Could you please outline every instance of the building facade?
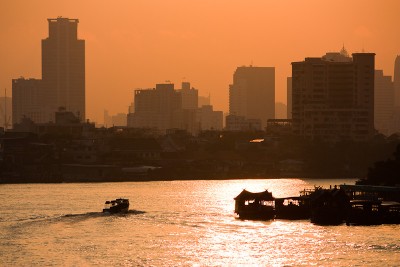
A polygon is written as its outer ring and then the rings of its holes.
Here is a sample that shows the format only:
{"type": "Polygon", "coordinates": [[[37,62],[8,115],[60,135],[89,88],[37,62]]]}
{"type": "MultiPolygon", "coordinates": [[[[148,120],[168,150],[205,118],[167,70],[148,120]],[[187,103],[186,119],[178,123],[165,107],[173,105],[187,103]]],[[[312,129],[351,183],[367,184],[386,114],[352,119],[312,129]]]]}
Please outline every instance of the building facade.
{"type": "Polygon", "coordinates": [[[394,129],[394,132],[399,133],[400,133],[400,55],[398,55],[395,60],[394,71],[393,84],[394,82],[394,95],[395,93],[394,99],[395,97],[394,104],[394,110],[395,108],[394,115],[394,121],[393,125],[394,129]]]}
{"type": "Polygon", "coordinates": [[[69,111],[73,113],[84,122],[85,118],[85,41],[78,39],[77,33],[78,19],[71,19],[59,17],[55,19],[48,19],[49,27],[49,35],[47,39],[42,40],[42,75],[44,95],[43,98],[44,104],[47,108],[46,114],[51,121],[55,113],[59,107],[64,107],[69,111]]]}
{"type": "Polygon", "coordinates": [[[268,119],[275,119],[275,67],[256,67],[250,66],[248,67],[238,67],[233,76],[233,83],[229,88],[229,115],[241,116],[247,119],[257,119],[261,121],[261,127],[265,127],[268,119]]]}
{"type": "Polygon", "coordinates": [[[375,129],[381,133],[387,136],[391,135],[394,131],[393,123],[394,121],[394,101],[395,103],[394,94],[394,89],[392,79],[392,77],[384,75],[383,70],[375,70],[375,78],[374,85],[375,83],[374,94],[374,121],[375,129]]]}
{"type": "Polygon", "coordinates": [[[174,89],[174,84],[157,84],[155,89],[137,89],[134,93],[134,113],[129,114],[128,125],[129,127],[140,128],[157,128],[161,133],[165,133],[167,129],[176,128],[173,126],[180,125],[176,120],[177,115],[182,109],[182,101],[181,94],[174,89]]]}
{"type": "Polygon", "coordinates": [[[340,53],[328,53],[321,58],[306,58],[301,62],[292,62],[292,125],[294,134],[312,140],[318,139],[333,142],[341,140],[350,140],[361,141],[370,139],[374,134],[374,81],[375,53],[353,53],[351,58],[343,47],[340,53]]]}
{"type": "Polygon", "coordinates": [[[30,78],[30,79],[21,78],[17,79],[12,79],[12,96],[13,94],[12,103],[13,110],[12,119],[13,123],[19,123],[24,118],[28,118],[37,123],[43,123],[48,122],[44,112],[43,100],[42,80],[30,78]]]}
{"type": "Polygon", "coordinates": [[[229,115],[225,117],[226,121],[226,125],[225,129],[228,131],[240,132],[243,131],[261,131],[262,128],[260,119],[246,119],[246,118],[242,116],[233,115],[229,115]]]}
{"type": "Polygon", "coordinates": [[[198,94],[198,90],[190,87],[190,83],[188,82],[182,82],[182,88],[179,90],[178,88],[177,92],[181,93],[182,101],[182,109],[195,110],[198,108],[198,98],[199,100],[198,94]]]}
{"type": "Polygon", "coordinates": [[[199,127],[199,130],[203,131],[206,130],[218,130],[218,131],[223,129],[223,112],[221,111],[214,111],[212,105],[204,105],[198,109],[197,115],[197,119],[199,127]]]}
{"type": "Polygon", "coordinates": [[[3,127],[3,129],[7,130],[11,125],[12,127],[12,98],[10,97],[0,97],[0,128],[3,127]]]}
{"type": "Polygon", "coordinates": [[[292,77],[287,77],[287,119],[291,119],[292,117],[292,77]]]}

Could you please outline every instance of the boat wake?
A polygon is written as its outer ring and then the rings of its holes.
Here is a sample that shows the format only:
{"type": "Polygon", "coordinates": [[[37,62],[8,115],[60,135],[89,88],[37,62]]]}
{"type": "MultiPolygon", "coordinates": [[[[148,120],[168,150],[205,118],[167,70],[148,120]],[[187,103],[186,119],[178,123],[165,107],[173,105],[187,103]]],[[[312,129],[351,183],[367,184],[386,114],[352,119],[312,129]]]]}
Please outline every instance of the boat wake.
{"type": "Polygon", "coordinates": [[[122,213],[118,213],[100,212],[90,212],[79,214],[66,214],[60,217],[69,218],[73,217],[92,218],[108,216],[129,216],[133,215],[144,214],[145,212],[146,211],[133,210],[129,210],[126,212],[122,213]]]}
{"type": "Polygon", "coordinates": [[[106,217],[113,216],[119,216],[123,217],[143,214],[147,212],[144,211],[134,210],[129,210],[125,213],[119,213],[97,212],[89,212],[83,213],[69,214],[51,215],[53,216],[45,215],[32,215],[26,218],[19,218],[12,221],[25,224],[28,223],[52,222],[57,222],[65,220],[71,220],[75,222],[80,221],[96,218],[106,217]]]}

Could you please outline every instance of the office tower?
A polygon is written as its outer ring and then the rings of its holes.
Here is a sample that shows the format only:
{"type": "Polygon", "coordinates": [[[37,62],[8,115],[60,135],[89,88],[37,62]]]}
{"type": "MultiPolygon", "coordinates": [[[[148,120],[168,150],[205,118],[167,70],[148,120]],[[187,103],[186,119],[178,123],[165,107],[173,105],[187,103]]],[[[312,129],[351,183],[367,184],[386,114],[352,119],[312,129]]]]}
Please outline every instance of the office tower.
{"type": "Polygon", "coordinates": [[[13,79],[12,82],[12,105],[13,111],[12,118],[13,124],[20,123],[23,118],[28,118],[34,122],[39,123],[43,123],[47,122],[46,117],[43,112],[43,108],[42,100],[43,96],[42,87],[42,80],[38,79],[30,79],[20,78],[18,79],[13,79]]]}
{"type": "Polygon", "coordinates": [[[42,72],[43,88],[44,92],[43,97],[43,103],[46,108],[47,106],[46,115],[49,121],[53,120],[55,113],[59,107],[63,107],[68,111],[72,112],[82,120],[85,120],[85,41],[78,39],[77,33],[78,19],[71,19],[59,17],[55,19],[48,19],[49,27],[49,35],[47,39],[42,40],[42,72]]]}
{"type": "Polygon", "coordinates": [[[374,64],[375,53],[353,53],[351,58],[343,48],[340,53],[328,53],[321,58],[306,58],[301,62],[292,62],[292,107],[293,133],[308,139],[334,142],[341,140],[369,140],[374,134],[374,64]]]}
{"type": "Polygon", "coordinates": [[[392,76],[386,76],[383,74],[383,70],[375,70],[375,74],[374,105],[374,121],[375,129],[381,133],[387,136],[393,133],[394,105],[394,89],[392,80],[392,76]]]}
{"type": "Polygon", "coordinates": [[[292,77],[287,77],[287,119],[291,119],[292,117],[292,77]]]}
{"type": "Polygon", "coordinates": [[[233,83],[229,89],[229,111],[230,115],[240,116],[249,119],[261,120],[261,125],[263,129],[266,125],[268,119],[275,119],[275,67],[256,67],[250,66],[248,67],[238,67],[233,76],[233,83]]]}

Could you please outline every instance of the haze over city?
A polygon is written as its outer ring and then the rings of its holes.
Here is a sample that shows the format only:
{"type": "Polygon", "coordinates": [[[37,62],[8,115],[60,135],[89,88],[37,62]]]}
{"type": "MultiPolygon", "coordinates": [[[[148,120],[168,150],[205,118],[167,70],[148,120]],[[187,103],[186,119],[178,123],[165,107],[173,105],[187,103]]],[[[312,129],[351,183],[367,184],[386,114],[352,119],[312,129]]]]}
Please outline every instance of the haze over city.
{"type": "Polygon", "coordinates": [[[326,52],[339,51],[344,44],[349,53],[366,51],[376,53],[375,68],[384,70],[385,75],[393,76],[394,59],[400,52],[400,37],[398,33],[400,1],[335,1],[328,4],[321,1],[131,1],[110,2],[106,1],[36,1],[4,1],[0,4],[1,40],[0,59],[2,63],[0,74],[0,89],[6,88],[11,94],[11,80],[21,76],[36,78],[41,78],[41,42],[48,34],[47,19],[59,16],[79,19],[78,37],[86,41],[86,117],[94,121],[102,122],[104,108],[113,113],[126,112],[133,99],[133,89],[148,88],[168,80],[178,85],[183,81],[188,81],[199,91],[199,95],[211,95],[211,101],[216,110],[228,111],[228,90],[236,67],[246,65],[275,67],[276,91],[276,102],[286,103],[286,77],[291,76],[291,62],[304,60],[305,57],[322,57],[326,52]]]}

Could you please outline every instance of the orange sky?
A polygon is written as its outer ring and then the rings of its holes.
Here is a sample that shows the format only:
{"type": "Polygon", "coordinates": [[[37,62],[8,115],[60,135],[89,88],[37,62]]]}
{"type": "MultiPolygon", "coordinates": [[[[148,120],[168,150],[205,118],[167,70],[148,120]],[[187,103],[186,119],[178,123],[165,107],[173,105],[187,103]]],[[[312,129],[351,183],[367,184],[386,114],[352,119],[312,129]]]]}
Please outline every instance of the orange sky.
{"type": "Polygon", "coordinates": [[[86,105],[88,118],[103,123],[103,109],[108,109],[111,113],[126,112],[133,99],[133,90],[137,88],[149,88],[170,79],[179,88],[183,78],[199,90],[201,96],[211,94],[211,100],[217,110],[228,111],[228,87],[237,66],[248,65],[276,67],[276,102],[286,102],[286,77],[291,75],[291,63],[312,56],[321,56],[328,51],[338,51],[344,43],[350,53],[364,51],[376,53],[376,68],[384,70],[385,74],[392,75],[395,57],[400,53],[400,0],[338,0],[332,1],[310,0],[121,0],[114,1],[106,0],[18,0],[4,1],[0,3],[0,86],[2,96],[6,87],[11,94],[11,79],[21,77],[41,78],[41,40],[48,36],[47,18],[60,16],[79,19],[78,34],[80,39],[86,39],[86,105]]]}

